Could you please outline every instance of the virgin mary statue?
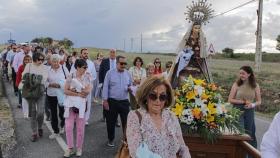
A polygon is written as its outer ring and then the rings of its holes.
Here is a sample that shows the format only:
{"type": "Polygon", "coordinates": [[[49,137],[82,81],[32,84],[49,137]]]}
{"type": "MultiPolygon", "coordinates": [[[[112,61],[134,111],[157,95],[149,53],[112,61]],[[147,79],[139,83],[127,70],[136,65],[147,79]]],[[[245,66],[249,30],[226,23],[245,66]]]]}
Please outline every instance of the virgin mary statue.
{"type": "Polygon", "coordinates": [[[211,82],[211,75],[208,68],[207,57],[207,53],[206,46],[207,48],[206,38],[202,30],[202,24],[206,22],[210,17],[213,11],[209,7],[204,8],[200,6],[208,6],[201,3],[194,3],[192,7],[187,7],[189,10],[187,14],[189,14],[187,18],[192,22],[191,26],[185,34],[179,45],[176,50],[177,56],[169,74],[169,78],[171,83],[174,88],[180,85],[180,80],[190,75],[194,77],[204,79],[208,82],[211,82]]]}

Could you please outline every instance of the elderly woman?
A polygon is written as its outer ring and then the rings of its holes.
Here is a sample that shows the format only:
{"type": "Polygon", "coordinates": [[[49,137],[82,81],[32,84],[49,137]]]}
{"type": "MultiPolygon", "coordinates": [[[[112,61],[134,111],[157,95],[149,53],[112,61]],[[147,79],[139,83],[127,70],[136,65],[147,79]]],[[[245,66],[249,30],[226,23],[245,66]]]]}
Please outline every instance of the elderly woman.
{"type": "Polygon", "coordinates": [[[128,114],[127,127],[127,141],[130,154],[132,158],[138,157],[139,155],[149,153],[157,156],[163,158],[176,158],[178,153],[181,158],[190,158],[189,150],[188,149],[184,142],[179,122],[175,115],[167,109],[173,102],[173,96],[171,87],[169,83],[162,77],[153,76],[147,79],[138,89],[136,97],[137,101],[141,108],[136,111],[132,111],[128,114]],[[149,151],[141,149],[142,145],[147,146],[149,151]]]}
{"type": "Polygon", "coordinates": [[[77,71],[75,71],[69,75],[69,76],[66,81],[64,88],[65,93],[66,97],[64,102],[65,110],[64,116],[65,118],[65,125],[66,137],[68,149],[64,152],[64,157],[69,157],[74,154],[74,150],[73,149],[74,145],[73,140],[73,131],[75,123],[76,123],[76,133],[77,131],[76,140],[76,148],[77,146],[76,156],[81,156],[82,154],[82,149],[84,138],[84,132],[86,120],[85,121],[86,103],[86,99],[92,89],[92,85],[90,73],[86,73],[87,68],[87,63],[85,60],[81,59],[77,59],[75,62],[74,66],[77,71]]]}
{"type": "Polygon", "coordinates": [[[63,86],[67,76],[69,76],[69,74],[68,70],[61,65],[59,63],[61,59],[60,55],[56,54],[54,54],[50,56],[51,66],[48,72],[48,76],[46,85],[47,87],[47,99],[50,111],[51,111],[51,122],[52,128],[54,133],[49,136],[50,139],[53,139],[59,136],[59,132],[63,133],[64,131],[64,108],[61,102],[61,100],[59,104],[60,94],[63,86]],[[57,108],[58,110],[59,108],[60,127],[61,131],[59,131],[58,124],[57,108]]]}
{"type": "MultiPolygon", "coordinates": [[[[25,99],[28,101],[29,107],[29,114],[31,117],[31,122],[32,134],[31,141],[34,142],[38,140],[38,136],[41,137],[43,136],[43,131],[42,127],[44,118],[44,110],[45,96],[43,91],[42,90],[42,94],[37,94],[39,97],[33,100],[33,99],[25,99]]],[[[43,65],[44,59],[44,54],[36,52],[34,52],[32,58],[33,62],[26,65],[22,74],[24,80],[25,73],[26,74],[30,73],[29,74],[33,76],[36,76],[36,78],[41,78],[40,83],[38,83],[41,87],[41,89],[44,89],[45,84],[48,77],[48,70],[47,66],[43,65]]],[[[26,86],[23,86],[23,92],[25,87],[26,86]]],[[[25,84],[25,80],[23,83],[25,84]]]]}
{"type": "Polygon", "coordinates": [[[148,63],[146,66],[147,71],[147,75],[145,76],[149,77],[153,76],[155,72],[155,65],[152,63],[148,63]]]}

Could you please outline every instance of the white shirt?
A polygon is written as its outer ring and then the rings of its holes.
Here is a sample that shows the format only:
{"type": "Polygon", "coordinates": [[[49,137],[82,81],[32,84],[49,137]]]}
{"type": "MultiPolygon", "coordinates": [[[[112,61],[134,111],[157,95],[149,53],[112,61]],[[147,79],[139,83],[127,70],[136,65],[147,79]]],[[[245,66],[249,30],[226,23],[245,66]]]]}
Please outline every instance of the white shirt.
{"type": "MultiPolygon", "coordinates": [[[[13,64],[12,65],[16,73],[18,70],[19,66],[23,64],[23,60],[25,56],[25,53],[21,51],[21,52],[16,53],[14,57],[13,64]]],[[[31,57],[32,57],[32,52],[31,55],[29,51],[28,55],[31,57]]]]}
{"type": "Polygon", "coordinates": [[[13,50],[10,50],[7,54],[6,60],[10,63],[11,62],[13,58],[16,53],[17,52],[13,52],[13,50]]]}
{"type": "Polygon", "coordinates": [[[260,146],[261,152],[261,157],[264,158],[279,158],[280,156],[280,112],[278,112],[274,117],[274,118],[268,130],[264,135],[260,146]]]}
{"type": "Polygon", "coordinates": [[[112,60],[114,59],[109,58],[110,62],[110,70],[117,68],[116,67],[116,59],[112,60]]]}
{"type": "Polygon", "coordinates": [[[60,67],[56,70],[55,70],[51,68],[50,68],[48,72],[48,76],[46,84],[47,88],[47,95],[50,96],[57,96],[58,90],[61,90],[58,88],[49,87],[48,88],[49,84],[55,83],[58,84],[62,81],[66,82],[64,81],[66,80],[65,77],[66,79],[68,75],[69,77],[69,73],[67,69],[63,68],[64,70],[64,72],[63,72],[61,64],[60,67]],[[64,74],[65,71],[65,76],[64,74]]]}

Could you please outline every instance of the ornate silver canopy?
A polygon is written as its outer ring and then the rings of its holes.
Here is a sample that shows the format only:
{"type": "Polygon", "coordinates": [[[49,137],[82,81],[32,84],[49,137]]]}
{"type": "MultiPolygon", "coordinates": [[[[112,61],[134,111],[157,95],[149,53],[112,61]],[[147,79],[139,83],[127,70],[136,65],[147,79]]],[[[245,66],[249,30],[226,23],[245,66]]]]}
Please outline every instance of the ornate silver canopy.
{"type": "Polygon", "coordinates": [[[209,19],[213,16],[214,10],[211,8],[212,4],[208,3],[207,0],[197,0],[196,2],[194,1],[193,0],[191,5],[186,7],[187,8],[187,12],[185,12],[186,17],[187,15],[186,20],[188,20],[190,22],[196,23],[199,24],[207,24],[209,19]]]}

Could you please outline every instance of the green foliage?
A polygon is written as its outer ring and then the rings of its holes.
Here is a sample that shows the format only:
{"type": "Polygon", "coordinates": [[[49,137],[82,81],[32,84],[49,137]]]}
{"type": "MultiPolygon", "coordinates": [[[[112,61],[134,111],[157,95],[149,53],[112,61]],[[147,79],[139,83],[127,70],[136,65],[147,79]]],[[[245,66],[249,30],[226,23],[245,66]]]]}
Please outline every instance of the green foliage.
{"type": "Polygon", "coordinates": [[[234,50],[230,48],[226,47],[228,48],[224,48],[222,51],[225,57],[234,58],[234,50]]]}
{"type": "MultiPolygon", "coordinates": [[[[229,58],[231,57],[224,55],[226,54],[217,54],[214,56],[212,57],[215,59],[228,59],[249,61],[255,61],[255,53],[234,53],[234,57],[233,58],[229,58]]],[[[280,54],[278,53],[265,53],[263,52],[262,58],[263,62],[279,62],[280,60],[280,54]]]]}
{"type": "Polygon", "coordinates": [[[64,39],[59,41],[58,43],[61,47],[62,46],[67,49],[71,48],[74,44],[70,39],[66,38],[64,38],[64,39]]]}
{"type": "Polygon", "coordinates": [[[34,38],[34,39],[30,41],[33,43],[37,43],[45,47],[52,45],[53,41],[54,40],[50,37],[36,37],[38,38],[34,38]]]}
{"type": "Polygon", "coordinates": [[[277,40],[276,50],[279,50],[280,52],[280,35],[278,35],[276,40],[277,40]]]}
{"type": "Polygon", "coordinates": [[[37,43],[42,46],[45,47],[64,47],[66,49],[70,49],[74,44],[70,39],[66,38],[65,38],[61,40],[55,40],[50,37],[37,37],[31,40],[32,43],[37,43]]]}

